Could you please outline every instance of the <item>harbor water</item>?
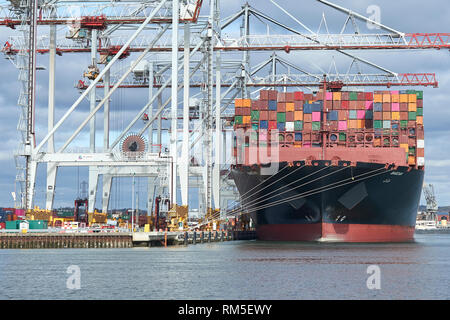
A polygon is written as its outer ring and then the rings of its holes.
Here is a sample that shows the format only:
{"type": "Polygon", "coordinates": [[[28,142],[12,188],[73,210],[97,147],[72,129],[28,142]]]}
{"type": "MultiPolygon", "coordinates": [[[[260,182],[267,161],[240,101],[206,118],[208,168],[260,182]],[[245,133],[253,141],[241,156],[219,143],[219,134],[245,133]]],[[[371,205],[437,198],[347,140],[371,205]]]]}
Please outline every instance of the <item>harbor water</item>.
{"type": "Polygon", "coordinates": [[[168,247],[111,249],[0,249],[0,299],[81,299],[85,300],[106,299],[289,299],[450,299],[450,293],[450,234],[416,234],[414,243],[381,244],[295,243],[248,241],[237,241],[168,247]],[[379,270],[379,289],[369,289],[367,282],[372,275],[368,270],[370,266],[377,266],[379,270]]]}

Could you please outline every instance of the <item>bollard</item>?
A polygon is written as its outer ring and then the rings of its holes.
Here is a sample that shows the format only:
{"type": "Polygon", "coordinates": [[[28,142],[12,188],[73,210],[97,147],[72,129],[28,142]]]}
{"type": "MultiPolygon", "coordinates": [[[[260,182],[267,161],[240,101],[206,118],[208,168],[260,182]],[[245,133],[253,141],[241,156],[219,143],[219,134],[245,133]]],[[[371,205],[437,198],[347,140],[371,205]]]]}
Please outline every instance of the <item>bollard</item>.
{"type": "Polygon", "coordinates": [[[204,243],[204,231],[202,231],[201,234],[201,243],[204,243]]]}
{"type": "Polygon", "coordinates": [[[189,237],[188,232],[185,232],[184,235],[184,245],[188,245],[189,237]]]}
{"type": "Polygon", "coordinates": [[[208,242],[211,242],[211,231],[209,231],[208,234],[208,242]]]}
{"type": "Polygon", "coordinates": [[[196,242],[196,231],[194,231],[193,236],[193,243],[195,246],[196,242]]]}

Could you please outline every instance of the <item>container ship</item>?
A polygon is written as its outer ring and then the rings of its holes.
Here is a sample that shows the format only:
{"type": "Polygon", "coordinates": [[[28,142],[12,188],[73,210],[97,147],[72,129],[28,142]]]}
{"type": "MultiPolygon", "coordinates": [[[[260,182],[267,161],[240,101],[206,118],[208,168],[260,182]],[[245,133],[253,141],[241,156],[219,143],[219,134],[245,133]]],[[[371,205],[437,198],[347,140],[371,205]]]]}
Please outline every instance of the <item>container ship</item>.
{"type": "Polygon", "coordinates": [[[413,240],[416,219],[424,177],[424,165],[423,92],[414,90],[361,92],[326,91],[326,83],[318,93],[261,91],[259,100],[235,99],[235,134],[233,152],[237,162],[232,166],[231,174],[240,193],[240,207],[233,211],[243,210],[249,213],[255,225],[258,239],[272,241],[402,242],[413,240]]]}

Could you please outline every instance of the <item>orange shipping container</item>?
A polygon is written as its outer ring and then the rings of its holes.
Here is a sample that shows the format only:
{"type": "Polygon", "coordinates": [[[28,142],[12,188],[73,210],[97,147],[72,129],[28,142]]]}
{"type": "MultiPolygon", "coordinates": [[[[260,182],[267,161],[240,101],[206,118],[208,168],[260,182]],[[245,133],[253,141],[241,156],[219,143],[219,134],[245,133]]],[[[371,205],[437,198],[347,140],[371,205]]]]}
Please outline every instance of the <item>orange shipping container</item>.
{"type": "Polygon", "coordinates": [[[238,107],[243,107],[243,99],[235,99],[235,106],[238,107]]]}
{"type": "Polygon", "coordinates": [[[357,121],[357,128],[360,129],[365,128],[365,120],[359,120],[361,119],[355,121],[357,121]]]}
{"type": "Polygon", "coordinates": [[[338,101],[342,100],[341,99],[341,92],[333,92],[333,100],[338,101]]]}
{"type": "Polygon", "coordinates": [[[391,112],[383,112],[383,120],[391,120],[391,112]]]}
{"type": "Polygon", "coordinates": [[[243,116],[243,123],[245,124],[249,124],[251,121],[251,116],[243,116]]]}
{"type": "Polygon", "coordinates": [[[295,108],[294,103],[286,103],[286,112],[293,111],[295,111],[295,108]]]}
{"type": "Polygon", "coordinates": [[[303,120],[303,112],[301,111],[295,111],[294,114],[294,121],[299,121],[303,120]]]}
{"type": "Polygon", "coordinates": [[[414,103],[408,103],[408,111],[413,112],[417,111],[417,105],[414,101],[414,103]]]}
{"type": "Polygon", "coordinates": [[[410,165],[414,165],[416,164],[415,157],[416,156],[409,156],[408,159],[408,164],[410,165]]]}
{"type": "Polygon", "coordinates": [[[423,116],[417,116],[416,119],[416,123],[418,124],[423,125],[423,116]]]}
{"type": "Polygon", "coordinates": [[[374,103],[382,103],[382,94],[374,94],[374,103]]]}
{"type": "Polygon", "coordinates": [[[251,107],[251,100],[249,99],[243,99],[242,101],[243,107],[251,107]]]}
{"type": "Polygon", "coordinates": [[[382,99],[383,97],[383,103],[390,103],[391,101],[391,95],[389,94],[383,94],[382,99]]]}
{"type": "Polygon", "coordinates": [[[391,95],[391,102],[394,103],[399,103],[400,101],[400,96],[398,94],[395,94],[391,95]]]}
{"type": "Polygon", "coordinates": [[[408,94],[400,94],[400,103],[408,103],[408,94]]]}
{"type": "Polygon", "coordinates": [[[352,129],[356,129],[358,125],[357,122],[357,120],[348,120],[348,128],[352,129]]]}
{"type": "Polygon", "coordinates": [[[417,101],[417,95],[415,94],[409,94],[408,97],[408,102],[411,103],[416,103],[417,101]]]}
{"type": "Polygon", "coordinates": [[[407,144],[400,144],[400,148],[403,148],[407,154],[409,151],[409,145],[407,144]]]}

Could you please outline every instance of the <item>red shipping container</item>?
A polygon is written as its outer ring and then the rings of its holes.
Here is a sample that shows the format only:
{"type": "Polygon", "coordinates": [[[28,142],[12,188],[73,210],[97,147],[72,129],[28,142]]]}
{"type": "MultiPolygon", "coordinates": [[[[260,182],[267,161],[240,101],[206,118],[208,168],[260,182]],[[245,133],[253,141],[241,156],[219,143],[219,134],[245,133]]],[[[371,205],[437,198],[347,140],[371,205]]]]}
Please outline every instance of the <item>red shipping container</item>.
{"type": "Polygon", "coordinates": [[[312,131],[312,123],[310,122],[304,122],[303,127],[303,131],[310,132],[312,131]]]}
{"type": "Polygon", "coordinates": [[[405,135],[406,134],[401,134],[399,137],[399,143],[402,144],[408,144],[408,140],[409,138],[407,134],[405,135]]]}
{"type": "Polygon", "coordinates": [[[349,92],[342,92],[341,95],[341,100],[348,101],[349,99],[349,92]]]}
{"type": "Polygon", "coordinates": [[[304,93],[300,91],[296,91],[298,92],[294,92],[294,100],[297,101],[304,100],[304,93]]]}
{"type": "Polygon", "coordinates": [[[408,123],[408,128],[415,128],[416,126],[416,121],[412,120],[409,120],[408,123]]]}
{"type": "Polygon", "coordinates": [[[269,112],[267,111],[260,111],[259,114],[259,119],[262,120],[266,121],[269,120],[269,112]]]}
{"type": "Polygon", "coordinates": [[[348,111],[346,110],[339,110],[338,113],[339,120],[348,120],[348,111]]]}
{"type": "Polygon", "coordinates": [[[259,101],[257,100],[252,100],[251,103],[251,109],[254,110],[259,110],[259,101]]]}
{"type": "Polygon", "coordinates": [[[269,99],[267,100],[277,100],[278,94],[279,93],[275,90],[270,90],[268,91],[269,99]]]}
{"type": "Polygon", "coordinates": [[[311,123],[312,121],[312,114],[305,114],[304,112],[303,116],[303,120],[305,124],[307,122],[311,123]]]}
{"type": "Polygon", "coordinates": [[[278,94],[277,98],[278,102],[287,102],[287,94],[283,92],[278,92],[278,94]]]}
{"type": "Polygon", "coordinates": [[[286,122],[293,122],[294,120],[294,112],[286,112],[286,122]]]}
{"type": "Polygon", "coordinates": [[[400,111],[403,111],[408,112],[408,103],[400,103],[400,111]]]}
{"type": "Polygon", "coordinates": [[[297,111],[303,111],[303,106],[304,102],[302,101],[294,101],[294,110],[297,111]]]}
{"type": "Polygon", "coordinates": [[[417,100],[416,104],[417,102],[417,108],[423,108],[423,100],[417,100]]]}
{"type": "Polygon", "coordinates": [[[269,121],[268,124],[268,128],[269,130],[273,130],[277,129],[277,121],[269,121]]]}
{"type": "Polygon", "coordinates": [[[269,121],[277,121],[277,112],[275,111],[269,111],[269,121]]]}
{"type": "Polygon", "coordinates": [[[408,112],[406,112],[402,111],[401,113],[400,111],[400,120],[405,120],[407,121],[409,117],[408,116],[408,112]]]}
{"type": "Polygon", "coordinates": [[[277,111],[280,112],[286,112],[286,103],[284,102],[278,102],[277,107],[277,111]]]}
{"type": "Polygon", "coordinates": [[[349,110],[347,109],[349,109],[349,105],[350,105],[348,100],[343,100],[345,101],[341,101],[341,109],[349,110]]]}
{"type": "Polygon", "coordinates": [[[382,103],[382,108],[383,112],[390,112],[391,110],[391,103],[382,103]]]}
{"type": "Polygon", "coordinates": [[[243,108],[237,107],[235,109],[235,115],[238,116],[242,116],[243,114],[243,108]]]}
{"type": "Polygon", "coordinates": [[[358,105],[357,101],[349,101],[349,109],[353,110],[357,110],[358,105]]]}
{"type": "Polygon", "coordinates": [[[374,118],[374,120],[383,120],[383,113],[381,112],[374,112],[373,116],[374,118]]]}
{"type": "Polygon", "coordinates": [[[336,131],[338,131],[338,121],[329,121],[329,130],[336,131]]]}
{"type": "Polygon", "coordinates": [[[251,116],[251,108],[247,107],[243,108],[242,109],[242,115],[245,116],[251,116]]]}
{"type": "Polygon", "coordinates": [[[417,157],[424,157],[425,155],[424,149],[422,148],[417,148],[417,157]]]}
{"type": "Polygon", "coordinates": [[[369,101],[373,101],[373,93],[371,92],[366,92],[365,95],[365,100],[369,101]]]}
{"type": "Polygon", "coordinates": [[[332,109],[335,110],[340,110],[342,107],[341,101],[342,102],[344,101],[333,100],[335,101],[329,101],[332,102],[332,109]]]}
{"type": "Polygon", "coordinates": [[[268,100],[260,100],[259,103],[259,110],[268,110],[268,100]]]}
{"type": "Polygon", "coordinates": [[[358,101],[365,101],[365,93],[363,92],[359,92],[358,91],[357,96],[358,101]]]}
{"type": "Polygon", "coordinates": [[[313,100],[313,94],[304,94],[304,100],[309,101],[309,100],[313,100]]]}
{"type": "Polygon", "coordinates": [[[416,129],[417,139],[422,140],[424,140],[424,129],[422,125],[418,125],[416,129]]]}
{"type": "Polygon", "coordinates": [[[267,100],[265,101],[269,100],[269,91],[267,90],[261,90],[260,93],[260,100],[267,100]]]}
{"type": "Polygon", "coordinates": [[[363,100],[359,101],[358,99],[357,104],[357,109],[360,110],[365,110],[365,101],[363,100]]]}
{"type": "Polygon", "coordinates": [[[326,109],[331,110],[333,109],[333,101],[329,100],[327,100],[324,102],[325,106],[326,109]]]}
{"type": "Polygon", "coordinates": [[[286,94],[286,102],[294,102],[294,92],[289,92],[287,93],[286,94]]]}

